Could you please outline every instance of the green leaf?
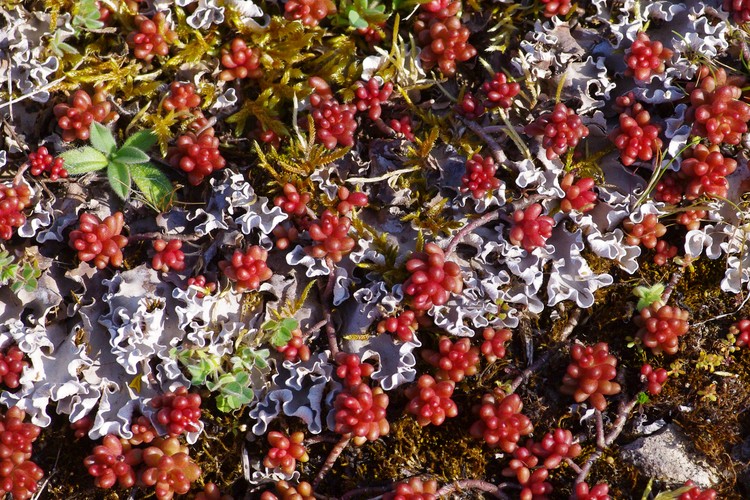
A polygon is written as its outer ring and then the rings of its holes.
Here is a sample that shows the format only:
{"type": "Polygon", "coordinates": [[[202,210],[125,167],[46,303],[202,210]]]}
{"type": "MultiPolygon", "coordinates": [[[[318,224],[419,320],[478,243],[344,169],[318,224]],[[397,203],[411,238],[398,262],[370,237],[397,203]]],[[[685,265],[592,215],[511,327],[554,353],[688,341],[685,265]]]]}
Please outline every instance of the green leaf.
{"type": "Polygon", "coordinates": [[[299,326],[299,322],[294,318],[287,318],[283,320],[282,319],[281,324],[280,323],[281,328],[287,329],[291,331],[297,329],[299,326]]]}
{"type": "Polygon", "coordinates": [[[272,335],[270,341],[275,347],[281,347],[287,345],[292,338],[292,334],[290,330],[286,329],[277,329],[272,335]]]}
{"type": "Polygon", "coordinates": [[[269,331],[274,330],[278,328],[278,324],[276,321],[270,320],[261,326],[263,327],[262,328],[269,331]]]}
{"type": "Polygon", "coordinates": [[[18,269],[18,265],[12,265],[2,269],[0,276],[0,280],[4,282],[14,278],[16,276],[18,269]]]}
{"type": "Polygon", "coordinates": [[[638,312],[645,308],[658,301],[660,301],[666,287],[661,283],[657,283],[650,287],[642,286],[638,286],[633,289],[633,295],[639,298],[637,305],[638,312]]]}
{"type": "Polygon", "coordinates": [[[250,382],[249,375],[245,372],[238,372],[234,380],[221,387],[221,393],[217,397],[217,408],[221,411],[226,412],[238,409],[242,406],[250,403],[254,397],[254,391],[249,386],[250,382]]]}
{"type": "Polygon", "coordinates": [[[29,266],[28,264],[24,264],[21,271],[21,276],[24,280],[28,280],[33,277],[34,273],[34,271],[33,267],[29,266]]]}
{"type": "Polygon", "coordinates": [[[114,162],[110,162],[107,172],[110,185],[113,190],[122,200],[126,200],[130,193],[131,177],[130,172],[126,166],[120,163],[114,162]]]}
{"type": "Polygon", "coordinates": [[[209,362],[205,359],[201,359],[197,365],[187,365],[187,368],[191,376],[191,383],[198,385],[201,385],[205,383],[207,378],[212,373],[212,368],[209,362]]]}
{"type": "Polygon", "coordinates": [[[97,122],[92,122],[90,128],[90,141],[93,147],[109,156],[115,152],[116,148],[116,142],[110,130],[104,126],[97,122]]]}
{"type": "Polygon", "coordinates": [[[217,396],[216,404],[218,409],[223,412],[227,413],[238,409],[245,405],[249,404],[254,399],[254,391],[248,387],[243,387],[238,384],[233,383],[223,388],[222,393],[217,396]]]}
{"type": "Polygon", "coordinates": [[[124,142],[123,147],[134,147],[139,149],[144,152],[151,148],[157,141],[157,136],[152,131],[147,129],[148,130],[142,130],[132,135],[124,142]]]}
{"type": "Polygon", "coordinates": [[[91,30],[96,29],[100,29],[104,27],[104,23],[98,20],[89,19],[85,19],[84,22],[86,28],[91,30]]]}
{"type": "Polygon", "coordinates": [[[367,28],[368,22],[361,17],[358,12],[354,10],[350,10],[348,13],[348,18],[351,26],[355,28],[362,29],[367,28]]]}
{"type": "Polygon", "coordinates": [[[171,205],[173,194],[173,186],[165,174],[154,165],[148,162],[130,166],[130,171],[133,180],[140,191],[151,205],[159,211],[164,211],[171,205]]]}
{"type": "Polygon", "coordinates": [[[79,149],[68,150],[59,156],[64,159],[65,168],[70,175],[80,175],[85,173],[103,169],[109,164],[108,159],[99,151],[91,147],[87,146],[79,149]]]}
{"type": "Polygon", "coordinates": [[[116,151],[113,157],[113,161],[115,161],[127,164],[137,164],[149,162],[150,158],[145,152],[138,148],[131,146],[124,146],[117,151],[116,151]]]}
{"type": "Polygon", "coordinates": [[[640,404],[645,404],[649,402],[650,400],[649,396],[644,392],[639,392],[637,395],[637,402],[640,404]]]}
{"type": "Polygon", "coordinates": [[[31,278],[31,279],[27,281],[24,285],[24,289],[28,292],[32,292],[37,289],[38,285],[38,282],[36,278],[31,278]]]}

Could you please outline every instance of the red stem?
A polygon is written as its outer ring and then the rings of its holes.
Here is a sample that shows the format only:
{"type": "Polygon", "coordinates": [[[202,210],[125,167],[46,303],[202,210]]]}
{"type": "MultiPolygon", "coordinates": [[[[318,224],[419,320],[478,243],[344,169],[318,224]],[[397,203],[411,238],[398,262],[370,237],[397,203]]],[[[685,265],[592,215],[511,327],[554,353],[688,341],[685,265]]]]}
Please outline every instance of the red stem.
{"type": "Polygon", "coordinates": [[[471,489],[483,491],[492,494],[494,497],[502,499],[508,499],[509,497],[502,492],[502,489],[508,486],[505,482],[499,485],[495,485],[491,483],[480,480],[468,479],[464,479],[446,485],[439,489],[436,495],[439,497],[445,496],[456,491],[464,489],[471,489]]]}
{"type": "Polygon", "coordinates": [[[343,436],[330,452],[322,467],[314,479],[313,486],[315,488],[320,484],[328,472],[333,466],[340,455],[346,448],[351,439],[351,433],[343,436]]]}

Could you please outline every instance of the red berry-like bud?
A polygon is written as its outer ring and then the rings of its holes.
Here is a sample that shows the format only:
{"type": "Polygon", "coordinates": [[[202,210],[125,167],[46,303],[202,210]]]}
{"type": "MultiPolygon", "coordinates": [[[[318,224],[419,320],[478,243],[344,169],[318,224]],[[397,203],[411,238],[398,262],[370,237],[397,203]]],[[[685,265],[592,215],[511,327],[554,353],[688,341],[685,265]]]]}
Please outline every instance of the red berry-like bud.
{"type": "Polygon", "coordinates": [[[571,349],[571,355],[572,361],[567,368],[567,372],[563,379],[563,385],[560,390],[564,394],[572,395],[575,401],[580,403],[589,399],[592,406],[601,411],[605,410],[607,403],[604,397],[620,393],[620,384],[611,381],[616,377],[617,359],[609,353],[609,346],[605,343],[599,343],[593,346],[586,346],[576,343],[571,349]]]}
{"type": "Polygon", "coordinates": [[[117,119],[118,115],[111,111],[111,105],[103,92],[97,91],[92,98],[86,91],[78,89],[69,99],[68,104],[58,104],[54,106],[53,111],[58,121],[58,125],[62,131],[62,137],[65,142],[71,142],[77,139],[85,141],[89,139],[90,131],[90,126],[93,121],[103,123],[117,119]]]}
{"type": "Polygon", "coordinates": [[[529,206],[524,210],[516,210],[513,214],[513,218],[514,224],[510,231],[510,240],[513,245],[522,245],[527,252],[531,252],[535,248],[544,246],[547,239],[551,236],[552,228],[555,223],[551,217],[541,215],[543,210],[540,204],[536,203],[529,206]]]}
{"type": "Polygon", "coordinates": [[[410,277],[405,281],[403,287],[404,293],[412,298],[411,302],[414,309],[421,311],[427,311],[434,305],[442,305],[446,303],[451,292],[460,293],[463,288],[463,281],[460,269],[456,263],[445,260],[445,255],[442,249],[434,243],[427,243],[423,252],[413,254],[406,264],[406,270],[411,273],[410,277]]]}
{"type": "Polygon", "coordinates": [[[330,258],[333,263],[340,262],[344,255],[350,252],[356,244],[353,238],[349,237],[348,235],[351,224],[351,220],[347,217],[337,217],[329,210],[325,210],[320,219],[311,223],[309,227],[309,232],[310,236],[315,243],[305,248],[306,253],[316,258],[330,258]]]}
{"type": "Polygon", "coordinates": [[[260,78],[263,73],[260,65],[259,50],[247,47],[245,41],[240,38],[236,38],[221,50],[221,62],[225,69],[219,75],[219,80],[224,81],[230,81],[235,79],[254,78],[260,78]]]}
{"type": "Polygon", "coordinates": [[[480,420],[474,423],[470,429],[470,433],[473,437],[484,439],[488,446],[492,448],[499,447],[507,453],[511,453],[517,448],[517,444],[520,438],[533,432],[533,426],[530,420],[522,414],[523,404],[518,394],[505,395],[502,391],[498,390],[494,393],[488,393],[483,396],[481,405],[475,409],[480,416],[480,420]]]}
{"type": "Polygon", "coordinates": [[[635,318],[636,325],[640,327],[637,334],[644,344],[651,349],[654,354],[664,352],[668,354],[675,354],[679,348],[679,337],[686,334],[689,329],[689,312],[684,310],[656,302],[650,306],[642,309],[640,315],[635,318]]]}
{"type": "Polygon", "coordinates": [[[152,258],[152,268],[157,271],[168,272],[171,270],[180,271],[184,270],[185,266],[184,258],[186,257],[181,249],[183,241],[177,240],[166,241],[159,239],[153,241],[153,247],[156,253],[152,258]]]}
{"type": "Polygon", "coordinates": [[[625,55],[625,61],[628,67],[626,74],[634,75],[637,80],[644,81],[650,79],[652,74],[662,74],[665,70],[665,64],[668,59],[672,57],[673,51],[669,49],[664,48],[661,42],[655,41],[651,41],[648,35],[644,32],[639,32],[635,40],[625,55]]]}
{"type": "Polygon", "coordinates": [[[570,147],[575,148],[581,139],[588,136],[589,130],[583,123],[581,119],[577,114],[562,103],[557,103],[553,111],[544,113],[525,128],[525,133],[529,135],[542,135],[542,145],[546,150],[546,156],[550,160],[564,154],[570,147]]]}
{"type": "Polygon", "coordinates": [[[137,30],[129,34],[127,38],[128,45],[133,48],[134,56],[147,62],[151,62],[156,55],[165,56],[169,53],[169,45],[177,39],[177,34],[166,25],[166,19],[163,13],[159,12],[150,19],[143,15],[137,15],[135,19],[137,30]]]}
{"type": "Polygon", "coordinates": [[[267,267],[266,262],[268,252],[259,246],[255,245],[248,248],[244,253],[239,250],[235,250],[231,260],[227,261],[222,261],[218,264],[221,270],[229,280],[235,282],[235,289],[239,292],[243,292],[247,290],[257,290],[260,286],[261,282],[269,280],[273,276],[273,271],[267,267]]]}
{"type": "Polygon", "coordinates": [[[121,212],[117,212],[101,221],[96,215],[84,213],[79,217],[79,228],[71,232],[69,238],[69,245],[78,252],[79,261],[85,262],[94,261],[94,266],[98,269],[102,269],[110,264],[115,267],[121,267],[123,263],[122,249],[127,245],[128,238],[120,234],[124,226],[124,217],[121,212]]]}
{"type": "Polygon", "coordinates": [[[194,186],[201,184],[204,179],[215,171],[223,169],[226,163],[219,150],[219,140],[213,134],[213,129],[204,130],[198,137],[192,131],[179,137],[176,142],[176,146],[170,148],[168,156],[171,165],[187,173],[190,184],[194,186]]]}
{"type": "Polygon", "coordinates": [[[510,108],[514,97],[520,93],[520,85],[516,82],[509,82],[505,73],[498,71],[492,80],[486,82],[482,85],[482,89],[486,97],[485,105],[490,108],[495,107],[510,108]]]}
{"type": "Polygon", "coordinates": [[[438,426],[442,424],[446,418],[450,418],[454,417],[459,413],[456,404],[450,399],[453,393],[455,387],[455,383],[451,381],[446,381],[436,382],[434,378],[428,375],[422,375],[415,386],[410,387],[406,391],[406,396],[411,399],[407,408],[409,412],[417,417],[417,421],[421,426],[425,426],[431,423],[438,426]]]}
{"type": "Polygon", "coordinates": [[[466,167],[466,173],[462,178],[461,192],[471,191],[473,197],[477,199],[481,198],[489,192],[492,192],[500,187],[501,181],[495,177],[497,168],[492,157],[483,157],[476,153],[471,159],[467,160],[466,167]]]}

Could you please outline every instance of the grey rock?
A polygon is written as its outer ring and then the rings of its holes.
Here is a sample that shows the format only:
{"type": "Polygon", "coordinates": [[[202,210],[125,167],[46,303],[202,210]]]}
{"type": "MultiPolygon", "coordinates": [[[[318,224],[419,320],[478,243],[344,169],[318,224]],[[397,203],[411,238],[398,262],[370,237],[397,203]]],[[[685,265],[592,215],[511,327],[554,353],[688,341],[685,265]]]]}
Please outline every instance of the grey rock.
{"type": "Polygon", "coordinates": [[[666,425],[663,431],[637,440],[621,448],[621,457],[641,469],[645,475],[669,483],[682,484],[691,479],[695,484],[702,488],[706,488],[716,484],[721,480],[720,474],[706,462],[704,458],[695,450],[690,441],[679,428],[674,425],[666,425]]]}

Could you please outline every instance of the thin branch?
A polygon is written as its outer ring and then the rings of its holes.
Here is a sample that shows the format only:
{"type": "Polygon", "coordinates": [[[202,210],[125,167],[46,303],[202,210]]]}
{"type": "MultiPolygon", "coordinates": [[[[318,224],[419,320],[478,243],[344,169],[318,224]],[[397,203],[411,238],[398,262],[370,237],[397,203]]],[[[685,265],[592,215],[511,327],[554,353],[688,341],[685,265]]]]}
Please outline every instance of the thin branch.
{"type": "Polygon", "coordinates": [[[417,165],[412,167],[391,171],[384,174],[380,176],[374,177],[354,177],[346,179],[345,182],[356,184],[362,184],[379,182],[394,177],[421,169],[421,166],[417,165]]]}
{"type": "Polygon", "coordinates": [[[464,479],[445,485],[439,489],[436,495],[440,497],[448,495],[456,491],[467,489],[480,490],[492,494],[494,497],[502,499],[508,499],[510,498],[501,491],[509,485],[506,483],[502,483],[499,485],[495,485],[491,483],[480,480],[464,479]]]}
{"type": "Polygon", "coordinates": [[[673,273],[663,293],[661,298],[662,302],[667,303],[672,293],[679,282],[683,275],[684,266],[673,273]]]}
{"type": "Polygon", "coordinates": [[[572,332],[578,324],[581,313],[581,308],[576,308],[571,314],[566,324],[561,333],[561,338],[557,345],[549,348],[533,363],[519,374],[511,383],[509,389],[510,393],[515,392],[521,384],[525,383],[530,377],[534,373],[547,364],[554,354],[567,345],[568,339],[572,332]]]}
{"type": "Polygon", "coordinates": [[[581,473],[581,469],[572,459],[565,457],[565,462],[570,466],[573,471],[577,474],[581,473]]]}
{"type": "Polygon", "coordinates": [[[636,395],[633,399],[626,403],[621,403],[615,420],[609,433],[604,435],[602,418],[600,412],[596,411],[597,420],[596,423],[596,431],[597,451],[591,455],[581,467],[574,484],[578,484],[585,481],[592,467],[601,457],[606,449],[612,445],[622,432],[629,416],[633,409],[638,403],[638,399],[636,395]]]}
{"type": "Polygon", "coordinates": [[[604,443],[608,447],[612,445],[622,432],[629,416],[633,409],[638,403],[638,398],[636,395],[630,402],[621,404],[620,408],[610,433],[606,435],[604,443]]]}
{"type": "Polygon", "coordinates": [[[333,290],[335,282],[335,278],[334,265],[330,258],[326,258],[326,262],[330,271],[327,283],[321,299],[323,310],[325,323],[326,333],[331,353],[331,357],[335,359],[336,356],[339,352],[339,348],[337,342],[336,333],[331,314],[331,309],[329,305],[329,301],[333,295],[333,290]]]}
{"type": "Polygon", "coordinates": [[[483,127],[472,121],[462,117],[458,117],[461,122],[481,139],[483,140],[488,147],[495,161],[499,164],[505,164],[507,158],[500,145],[491,137],[486,133],[483,127]]]}
{"type": "Polygon", "coordinates": [[[373,487],[365,487],[352,490],[346,493],[340,497],[340,500],[347,500],[358,495],[363,495],[384,493],[393,489],[392,485],[387,486],[373,487]]]}
{"type": "Polygon", "coordinates": [[[166,241],[168,240],[191,241],[195,241],[203,237],[196,234],[188,234],[190,235],[179,234],[169,235],[161,233],[155,232],[151,232],[147,233],[144,233],[128,236],[128,243],[139,241],[162,239],[166,241]]]}
{"type": "Polygon", "coordinates": [[[575,308],[568,319],[568,320],[560,335],[560,342],[565,342],[572,333],[576,326],[578,325],[582,311],[580,308],[575,308]]]}
{"type": "Polygon", "coordinates": [[[324,319],[308,328],[306,332],[305,332],[303,336],[305,337],[309,337],[314,332],[320,329],[326,325],[328,321],[324,319]]]}
{"type": "Polygon", "coordinates": [[[347,447],[351,439],[351,435],[347,434],[342,437],[329,454],[315,478],[313,483],[313,487],[316,488],[322,481],[328,472],[333,466],[340,455],[347,447]]]}
{"type": "Polygon", "coordinates": [[[444,251],[445,255],[453,253],[460,242],[474,230],[488,223],[498,219],[501,215],[501,211],[499,209],[494,211],[485,213],[480,217],[470,222],[466,225],[457,233],[453,237],[444,251]]]}
{"type": "Polygon", "coordinates": [[[596,441],[596,444],[599,449],[604,449],[606,446],[605,442],[604,427],[603,420],[601,412],[597,409],[595,412],[596,441]]]}

